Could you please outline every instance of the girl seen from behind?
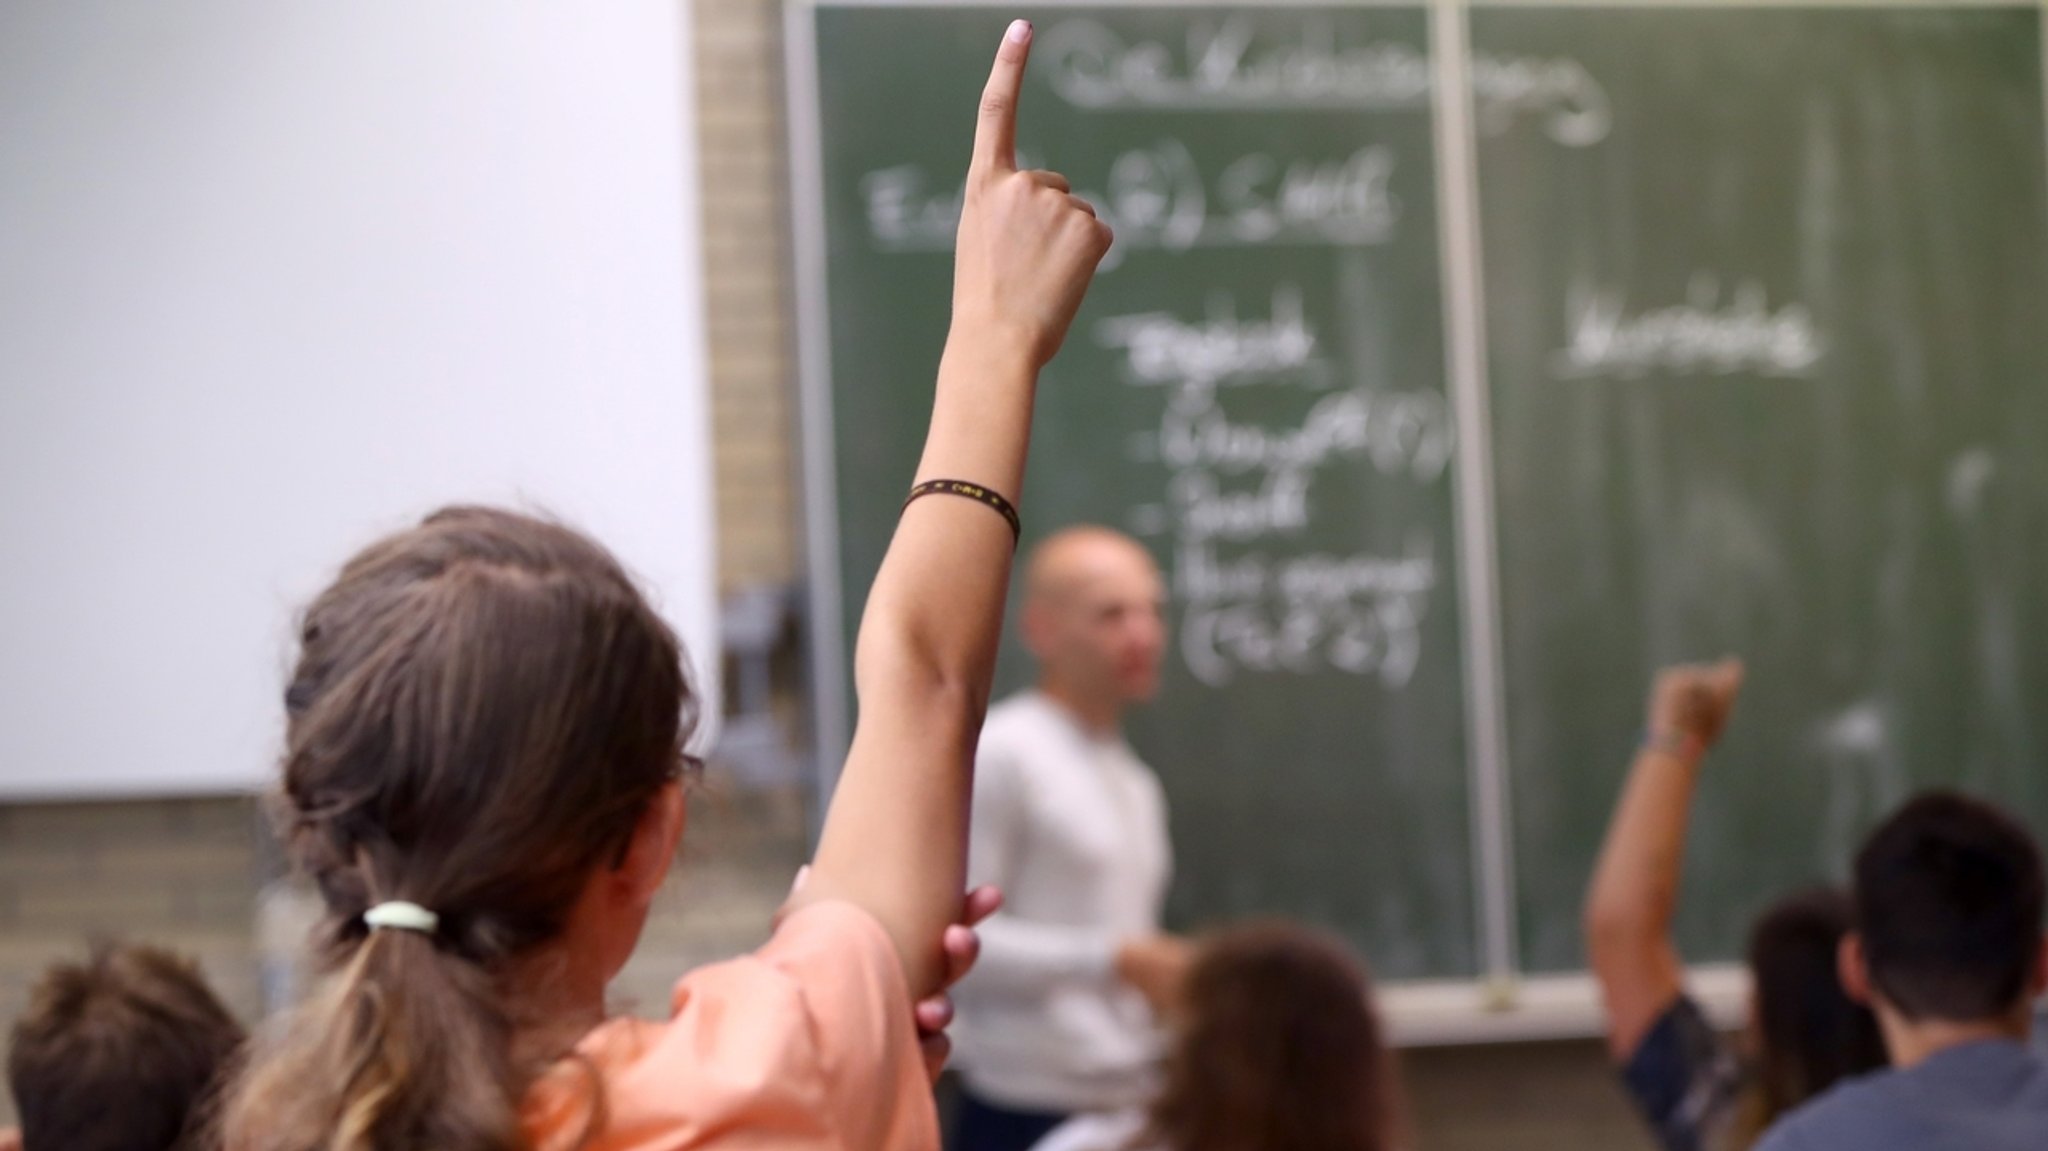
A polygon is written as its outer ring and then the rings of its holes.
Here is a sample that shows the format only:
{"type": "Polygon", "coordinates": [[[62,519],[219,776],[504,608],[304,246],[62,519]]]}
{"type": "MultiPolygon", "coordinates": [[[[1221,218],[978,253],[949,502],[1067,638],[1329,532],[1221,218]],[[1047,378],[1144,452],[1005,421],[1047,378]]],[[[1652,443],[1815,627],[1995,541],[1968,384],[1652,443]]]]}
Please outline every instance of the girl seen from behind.
{"type": "MultiPolygon", "coordinates": [[[[908,504],[868,600],[855,657],[860,721],[808,875],[760,952],[683,978],[667,1023],[606,1018],[604,988],[630,955],[683,832],[692,699],[679,644],[611,554],[567,526],[481,507],[449,509],[358,554],[306,611],[289,691],[281,805],[288,846],[322,891],[324,989],[264,1041],[224,1115],[222,1138],[231,1151],[326,1151],[936,1147],[936,1122],[911,1007],[949,978],[940,940],[963,912],[967,799],[973,750],[988,693],[1015,535],[985,495],[963,499],[946,489],[908,504]]],[[[952,330],[941,362],[928,440],[916,478],[999,495],[1019,491],[1037,373],[1059,345],[1110,237],[1057,175],[1015,169],[1014,114],[1030,35],[1021,21],[1007,33],[984,95],[958,237],[952,330]]]]}
{"type": "Polygon", "coordinates": [[[1365,969],[1342,943],[1319,932],[1278,922],[1238,927],[1204,940],[1186,985],[1160,1093],[1144,1112],[1076,1119],[1048,1136],[1034,1151],[1400,1151],[1409,1142],[1403,1093],[1365,969]]]}

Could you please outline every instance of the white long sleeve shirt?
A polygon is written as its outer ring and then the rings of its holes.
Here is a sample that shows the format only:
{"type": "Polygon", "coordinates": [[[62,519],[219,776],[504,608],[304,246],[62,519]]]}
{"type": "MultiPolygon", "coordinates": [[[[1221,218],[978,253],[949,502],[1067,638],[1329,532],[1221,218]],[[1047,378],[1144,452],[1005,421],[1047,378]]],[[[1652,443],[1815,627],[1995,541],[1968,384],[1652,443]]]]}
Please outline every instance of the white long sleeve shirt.
{"type": "Polygon", "coordinates": [[[1157,1022],[1141,996],[1114,976],[1114,955],[1123,940],[1156,932],[1172,866],[1165,805],[1158,779],[1121,738],[1092,735],[1054,701],[1033,690],[1007,699],[990,710],[978,751],[969,866],[971,884],[1000,884],[1005,894],[1005,909],[981,926],[981,959],[955,995],[960,1013],[954,1031],[961,1072],[970,1090],[998,1105],[1063,1112],[1136,1106],[1153,1090],[1162,1046],[1157,1022]]]}

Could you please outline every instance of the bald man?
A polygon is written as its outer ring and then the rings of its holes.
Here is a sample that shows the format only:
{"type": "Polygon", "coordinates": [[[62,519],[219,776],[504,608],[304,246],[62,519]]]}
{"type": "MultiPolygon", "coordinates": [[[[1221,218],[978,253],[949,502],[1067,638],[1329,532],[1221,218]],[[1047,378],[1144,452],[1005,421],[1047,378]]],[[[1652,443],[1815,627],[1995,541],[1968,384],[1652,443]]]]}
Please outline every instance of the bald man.
{"type": "Polygon", "coordinates": [[[1126,710],[1155,696],[1164,641],[1164,583],[1150,555],[1134,541],[1109,529],[1079,526],[1043,541],[1028,562],[1021,638],[1040,666],[1038,685],[991,708],[979,745],[970,848],[971,881],[1003,888],[1005,908],[981,926],[981,962],[959,989],[956,1033],[963,1090],[954,1151],[1023,1151],[1072,1114],[1140,1106],[1153,1090],[1161,1048],[1158,1021],[1177,995],[1190,957],[1186,942],[1159,933],[1159,915],[1172,870],[1166,811],[1158,779],[1125,742],[1120,728],[1126,710]]]}

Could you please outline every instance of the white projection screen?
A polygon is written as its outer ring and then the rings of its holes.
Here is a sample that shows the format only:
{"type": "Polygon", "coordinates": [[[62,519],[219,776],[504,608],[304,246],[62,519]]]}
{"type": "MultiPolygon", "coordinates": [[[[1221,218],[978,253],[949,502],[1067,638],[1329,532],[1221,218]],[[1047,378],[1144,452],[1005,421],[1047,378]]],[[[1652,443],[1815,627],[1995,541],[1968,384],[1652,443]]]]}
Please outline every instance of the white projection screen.
{"type": "Polygon", "coordinates": [[[687,2],[577,4],[482,0],[192,0],[162,5],[110,0],[19,0],[0,7],[0,801],[219,794],[261,789],[274,769],[294,614],[356,547],[445,503],[485,501],[548,510],[590,530],[622,555],[685,637],[704,688],[717,670],[709,415],[687,2]]]}

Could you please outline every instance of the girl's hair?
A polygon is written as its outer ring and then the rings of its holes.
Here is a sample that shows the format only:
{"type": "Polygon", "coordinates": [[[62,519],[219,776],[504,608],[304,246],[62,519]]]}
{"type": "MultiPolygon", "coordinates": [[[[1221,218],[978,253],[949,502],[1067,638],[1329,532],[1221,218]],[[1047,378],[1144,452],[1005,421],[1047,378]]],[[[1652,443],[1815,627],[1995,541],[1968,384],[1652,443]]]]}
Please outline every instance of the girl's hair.
{"type": "Polygon", "coordinates": [[[1406,1124],[1397,1077],[1364,967],[1339,940],[1284,922],[1235,928],[1206,941],[1189,977],[1182,1027],[1167,1061],[1165,1083],[1137,1144],[1181,1151],[1387,1151],[1401,1141],[1406,1124]]]}
{"type": "Polygon", "coordinates": [[[509,511],[451,507],[360,552],[303,615],[300,657],[285,697],[288,722],[278,820],[293,860],[318,885],[326,910],[315,941],[326,984],[257,1052],[224,1117],[224,1143],[235,1151],[503,1151],[524,1146],[518,1103],[537,1068],[518,1066],[512,1050],[520,1019],[508,985],[513,964],[557,936],[595,867],[617,865],[650,801],[682,770],[692,702],[679,644],[615,559],[596,543],[563,525],[509,511]],[[440,915],[434,934],[365,928],[365,909],[392,899],[417,903],[440,915]]]}
{"type": "Polygon", "coordinates": [[[1736,1126],[1736,1144],[1747,1147],[1779,1117],[1845,1078],[1884,1067],[1888,1060],[1874,1013],[1850,999],[1840,984],[1837,963],[1838,945],[1852,925],[1852,905],[1846,893],[1831,887],[1800,892],[1773,905],[1755,924],[1748,945],[1748,963],[1755,985],[1756,1074],[1736,1126]]]}

